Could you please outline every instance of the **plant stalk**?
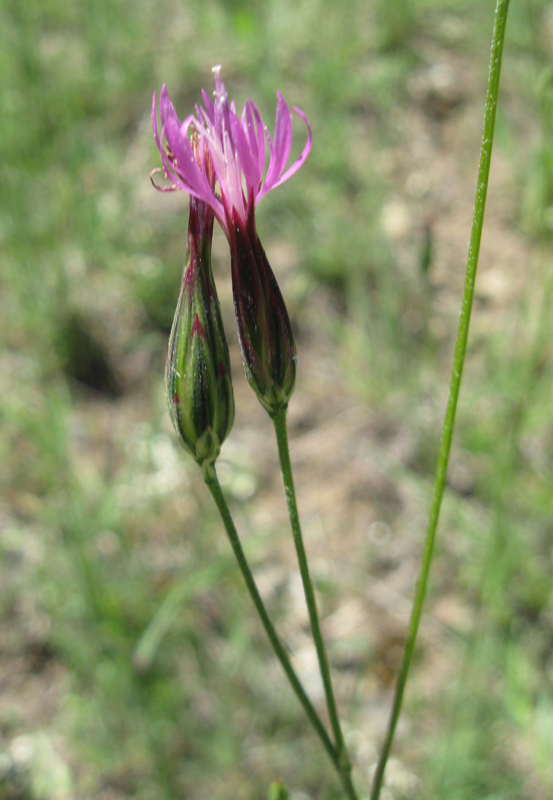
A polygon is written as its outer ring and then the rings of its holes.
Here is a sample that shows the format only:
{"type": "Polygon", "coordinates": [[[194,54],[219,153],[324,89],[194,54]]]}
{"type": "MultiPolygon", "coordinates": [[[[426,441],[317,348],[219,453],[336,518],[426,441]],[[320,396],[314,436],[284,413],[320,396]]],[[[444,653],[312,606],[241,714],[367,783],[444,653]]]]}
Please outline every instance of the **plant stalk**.
{"type": "Polygon", "coordinates": [[[285,648],[274,628],[259,592],[239,539],[229,508],[221,488],[214,466],[203,470],[205,482],[215,501],[225,527],[232,548],[252,600],[274,651],[295,693],[341,779],[350,800],[357,800],[355,793],[350,791],[348,782],[344,780],[343,768],[340,760],[339,753],[332,742],[293,668],[285,648]]]}
{"type": "Polygon", "coordinates": [[[355,791],[351,782],[351,765],[344,740],[333,690],[327,653],[322,635],[314,590],[309,570],[307,557],[304,545],[296,499],[289,449],[286,416],[287,409],[283,408],[272,417],[277,441],[281,469],[293,536],[310,622],[324,688],[329,716],[339,759],[341,772],[350,785],[350,797],[355,797],[355,791]]]}
{"type": "Polygon", "coordinates": [[[396,685],[388,728],[374,777],[370,800],[379,800],[385,769],[393,741],[415,645],[425,597],[435,538],[446,481],[457,406],[466,352],[484,218],[492,150],[506,24],[509,0],[497,0],[493,35],[477,186],[462,303],[447,405],[443,429],[424,552],[401,666],[396,685]]]}

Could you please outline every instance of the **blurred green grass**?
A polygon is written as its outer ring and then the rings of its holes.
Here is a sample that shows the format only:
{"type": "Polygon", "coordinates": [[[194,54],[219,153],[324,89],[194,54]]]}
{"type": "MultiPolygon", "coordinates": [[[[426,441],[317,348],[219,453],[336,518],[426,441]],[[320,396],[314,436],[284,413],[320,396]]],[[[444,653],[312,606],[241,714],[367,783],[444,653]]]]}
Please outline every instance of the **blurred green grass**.
{"type": "MultiPolygon", "coordinates": [[[[202,3],[34,0],[4,0],[0,8],[0,240],[2,252],[0,311],[1,593],[0,659],[7,678],[0,720],[0,796],[9,800],[52,800],[56,798],[262,798],[275,776],[321,800],[339,797],[338,788],[270,656],[196,472],[167,435],[161,385],[164,348],[180,278],[186,220],[186,198],[158,197],[149,186],[148,172],[159,163],[150,130],[151,93],[166,82],[179,112],[186,114],[218,62],[238,104],[251,95],[270,119],[276,88],[308,114],[314,131],[314,150],[301,174],[265,201],[258,211],[263,240],[291,245],[299,270],[286,275],[289,301],[299,332],[313,329],[330,341],[348,389],[367,405],[382,430],[408,430],[416,439],[408,460],[390,471],[394,480],[415,486],[422,503],[427,496],[435,463],[465,251],[448,264],[440,222],[450,200],[444,183],[444,207],[413,191],[406,224],[395,201],[403,197],[417,131],[411,126],[422,105],[437,159],[448,152],[457,171],[474,179],[493,7],[473,0],[267,2],[254,8],[238,0],[202,3]],[[454,64],[461,94],[435,96],[415,79],[443,61],[454,64]],[[450,138],[459,104],[459,139],[450,138]]],[[[553,208],[552,6],[544,0],[512,1],[498,128],[498,151],[502,173],[493,173],[489,215],[505,216],[521,247],[522,290],[511,304],[484,293],[476,303],[484,322],[474,327],[431,600],[456,593],[471,610],[471,624],[459,634],[456,677],[427,703],[415,677],[408,713],[419,736],[405,762],[421,776],[420,798],[543,800],[553,792],[552,484],[551,243],[553,208]],[[493,190],[494,174],[514,199],[505,208],[493,190]]],[[[348,595],[348,585],[320,588],[329,611],[348,595]]],[[[363,705],[345,710],[352,729],[362,723],[363,705]]],[[[250,552],[263,567],[266,538],[250,552]]],[[[510,256],[491,247],[500,271],[510,256]]]]}

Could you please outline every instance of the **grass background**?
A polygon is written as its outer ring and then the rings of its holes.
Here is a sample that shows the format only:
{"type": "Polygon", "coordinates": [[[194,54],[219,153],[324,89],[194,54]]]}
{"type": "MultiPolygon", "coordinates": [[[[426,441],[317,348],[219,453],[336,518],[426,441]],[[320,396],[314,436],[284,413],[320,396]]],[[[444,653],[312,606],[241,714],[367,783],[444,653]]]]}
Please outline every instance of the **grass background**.
{"type": "MultiPolygon", "coordinates": [[[[494,4],[471,0],[276,1],[257,5],[228,2],[2,0],[0,34],[1,295],[0,440],[0,796],[7,800],[264,798],[271,779],[283,777],[294,798],[338,798],[339,788],[263,639],[197,470],[176,444],[165,411],[161,374],[185,248],[187,198],[154,193],[147,175],[158,163],[149,118],[152,92],[166,82],[180,115],[188,114],[217,63],[238,106],[250,95],[271,120],[277,89],[307,113],[313,127],[314,148],[304,170],[259,207],[259,232],[284,290],[298,336],[301,375],[290,412],[300,497],[337,683],[360,786],[367,786],[388,709],[420,553],[451,362],[474,190],[494,4]]],[[[553,791],[553,604],[551,235],[553,228],[553,6],[544,0],[512,0],[489,202],[471,340],[427,616],[387,786],[389,798],[547,800],[553,791]]],[[[221,459],[221,472],[263,589],[312,694],[317,696],[268,423],[245,387],[233,339],[238,420],[221,459]]],[[[218,283],[231,338],[232,314],[224,241],[214,243],[218,283]]]]}

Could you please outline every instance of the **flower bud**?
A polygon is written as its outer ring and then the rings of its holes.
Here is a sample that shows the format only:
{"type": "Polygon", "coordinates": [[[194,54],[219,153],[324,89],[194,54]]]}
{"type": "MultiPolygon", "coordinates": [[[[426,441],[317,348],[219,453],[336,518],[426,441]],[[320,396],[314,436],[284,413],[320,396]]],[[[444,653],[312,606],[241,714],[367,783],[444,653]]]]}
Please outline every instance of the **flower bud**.
{"type": "Polygon", "coordinates": [[[229,434],[234,418],[234,404],[228,347],[223,328],[219,304],[211,270],[210,255],[212,226],[213,220],[211,212],[204,204],[191,198],[188,243],[188,261],[184,271],[180,293],[169,342],[165,376],[168,406],[175,429],[181,441],[203,470],[208,469],[218,457],[222,443],[229,434]]]}
{"type": "Polygon", "coordinates": [[[256,231],[253,205],[245,225],[237,215],[227,221],[231,254],[232,279],[235,315],[246,377],[264,407],[272,417],[286,407],[294,389],[296,370],[296,346],[287,310],[276,280],[256,231]]]}

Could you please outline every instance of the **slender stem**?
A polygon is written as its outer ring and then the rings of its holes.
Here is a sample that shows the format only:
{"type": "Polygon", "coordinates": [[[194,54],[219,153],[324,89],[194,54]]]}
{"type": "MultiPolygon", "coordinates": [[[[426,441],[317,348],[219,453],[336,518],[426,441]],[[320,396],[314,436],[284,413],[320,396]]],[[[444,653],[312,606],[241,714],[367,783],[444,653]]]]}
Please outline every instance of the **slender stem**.
{"type": "MultiPolygon", "coordinates": [[[[321,630],[313,586],[309,571],[299,518],[289,451],[285,408],[276,413],[272,418],[274,424],[285,491],[291,525],[310,621],[326,697],[328,711],[343,774],[349,777],[351,771],[351,767],[342,732],[331,680],[328,658],[321,630]]],[[[355,796],[353,788],[351,797],[355,796]]]]}
{"type": "MultiPolygon", "coordinates": [[[[204,480],[214,499],[219,511],[234,553],[248,590],[274,651],[288,679],[306,714],[319,737],[329,757],[343,782],[343,771],[338,752],[331,741],[319,717],[307,695],[292,666],[287,653],[270,619],[259,592],[239,539],[229,508],[223,493],[214,466],[204,470],[204,480]]],[[[347,792],[351,800],[356,800],[355,795],[347,792]]]]}
{"type": "Polygon", "coordinates": [[[423,607],[439,515],[444,492],[460,387],[465,358],[483,225],[493,142],[504,39],[509,0],[497,0],[491,54],[477,187],[462,304],[447,406],[444,423],[427,534],[420,573],[401,666],[397,681],[387,733],[374,777],[370,800],[379,800],[385,769],[400,713],[404,691],[411,663],[423,607]]]}

